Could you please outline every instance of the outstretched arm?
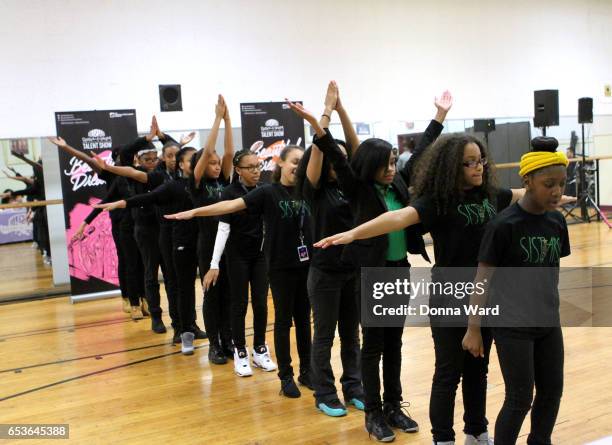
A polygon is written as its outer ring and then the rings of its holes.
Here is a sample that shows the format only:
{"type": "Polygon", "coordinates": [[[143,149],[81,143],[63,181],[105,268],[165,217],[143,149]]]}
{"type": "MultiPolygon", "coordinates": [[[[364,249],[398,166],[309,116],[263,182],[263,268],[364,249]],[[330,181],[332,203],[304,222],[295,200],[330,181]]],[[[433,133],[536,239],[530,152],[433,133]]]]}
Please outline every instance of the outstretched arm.
{"type": "Polygon", "coordinates": [[[85,153],[74,148],[68,145],[64,139],[60,137],[51,137],[47,139],[55,145],[60,149],[69,155],[74,157],[80,160],[90,166],[95,173],[100,174],[102,170],[94,159],[85,153]]]}
{"type": "Polygon", "coordinates": [[[164,215],[164,218],[178,220],[187,220],[196,217],[219,216],[234,213],[246,209],[246,204],[243,198],[239,198],[231,200],[223,201],[207,206],[205,206],[182,212],[168,215],[164,215]]]}
{"type": "Polygon", "coordinates": [[[419,223],[420,219],[418,213],[415,208],[409,206],[398,210],[386,212],[375,218],[354,228],[354,229],[328,237],[314,244],[315,247],[326,248],[332,245],[347,244],[355,240],[366,239],[401,230],[411,225],[419,223]]]}
{"type": "Polygon", "coordinates": [[[128,166],[118,166],[114,165],[106,164],[102,158],[92,152],[92,156],[100,171],[105,170],[116,175],[126,177],[142,183],[148,183],[148,175],[144,172],[128,166]]]}
{"type": "Polygon", "coordinates": [[[215,151],[215,147],[218,135],[219,127],[225,113],[225,103],[223,97],[219,94],[217,103],[215,107],[215,119],[213,125],[205,143],[204,150],[195,167],[193,172],[195,185],[198,186],[204,175],[205,170],[210,158],[215,151]]]}

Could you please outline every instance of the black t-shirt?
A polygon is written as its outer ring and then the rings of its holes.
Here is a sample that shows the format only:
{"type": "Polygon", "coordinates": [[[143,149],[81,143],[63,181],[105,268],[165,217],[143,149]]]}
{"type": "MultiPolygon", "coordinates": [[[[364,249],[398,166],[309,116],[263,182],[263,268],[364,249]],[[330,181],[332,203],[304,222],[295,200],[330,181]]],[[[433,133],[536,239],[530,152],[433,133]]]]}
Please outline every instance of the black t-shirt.
{"type": "Polygon", "coordinates": [[[559,325],[559,298],[558,287],[560,258],[570,255],[569,237],[565,218],[557,211],[548,212],[539,215],[528,213],[516,202],[497,216],[486,228],[479,251],[478,260],[496,267],[491,284],[489,298],[489,305],[500,305],[500,320],[491,320],[504,326],[535,326],[546,327],[559,325]]]}
{"type": "MultiPolygon", "coordinates": [[[[180,212],[193,209],[193,203],[189,188],[189,180],[185,178],[180,178],[167,182],[148,193],[134,196],[127,200],[127,208],[141,207],[157,205],[158,206],[162,205],[167,207],[172,213],[180,212]]],[[[173,242],[175,247],[188,246],[195,249],[197,238],[197,222],[192,218],[191,220],[172,220],[172,226],[173,242]]]]}
{"type": "Polygon", "coordinates": [[[311,209],[305,201],[294,199],[294,187],[286,187],[278,183],[273,183],[256,188],[243,197],[250,214],[263,216],[265,230],[264,241],[264,249],[269,270],[305,267],[309,266],[309,261],[300,261],[298,247],[304,245],[308,252],[308,259],[312,254],[311,221],[311,209]]]}
{"type": "MultiPolygon", "coordinates": [[[[305,178],[302,191],[304,198],[312,210],[313,225],[312,238],[315,242],[332,235],[349,230],[353,227],[353,218],[349,204],[336,182],[326,182],[320,181],[319,188],[315,189],[307,178],[305,178]]],[[[341,262],[341,258],[344,246],[340,245],[329,247],[325,249],[313,248],[311,266],[330,271],[347,271],[353,269],[350,265],[341,262]]]]}
{"type": "Polygon", "coordinates": [[[439,214],[434,201],[428,196],[422,196],[413,201],[410,205],[416,209],[424,229],[431,234],[434,244],[435,265],[432,270],[432,277],[433,281],[442,280],[469,280],[474,277],[464,276],[464,272],[468,274],[468,269],[457,270],[457,276],[449,269],[444,270],[445,274],[441,274],[440,268],[449,268],[453,267],[472,268],[470,274],[474,274],[478,261],[478,253],[485,225],[511,203],[512,193],[510,189],[498,189],[492,203],[484,194],[479,186],[466,192],[462,200],[450,205],[446,214],[439,214]]]}
{"type": "MultiPolygon", "coordinates": [[[[155,186],[150,189],[155,189],[161,184],[173,181],[178,177],[174,174],[170,174],[167,170],[158,169],[148,174],[148,182],[155,186]]],[[[164,226],[166,228],[172,226],[172,220],[165,219],[163,215],[173,213],[176,203],[170,202],[168,203],[161,203],[155,206],[157,216],[160,226],[164,226]]]]}
{"type": "MultiPolygon", "coordinates": [[[[225,251],[228,256],[234,256],[246,258],[252,258],[257,256],[261,252],[263,245],[263,219],[261,215],[251,214],[246,209],[241,211],[220,217],[219,221],[229,224],[231,228],[225,251]]],[[[257,187],[247,187],[237,180],[224,189],[221,195],[221,200],[230,200],[243,197],[250,191],[257,187]]]]}
{"type": "MultiPolygon", "coordinates": [[[[212,258],[212,254],[216,237],[219,219],[218,215],[210,217],[196,217],[198,226],[198,255],[202,263],[208,266],[212,258]]],[[[193,183],[191,191],[194,208],[211,205],[220,201],[223,189],[229,184],[222,176],[218,179],[210,179],[202,178],[197,188],[193,183]]]]}

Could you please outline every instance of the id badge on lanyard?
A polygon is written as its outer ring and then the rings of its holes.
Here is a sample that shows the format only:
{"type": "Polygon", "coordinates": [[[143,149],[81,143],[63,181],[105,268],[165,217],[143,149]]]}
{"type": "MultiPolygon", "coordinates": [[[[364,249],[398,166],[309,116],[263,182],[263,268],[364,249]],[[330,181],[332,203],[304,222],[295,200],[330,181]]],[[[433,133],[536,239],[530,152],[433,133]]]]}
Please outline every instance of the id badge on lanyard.
{"type": "Polygon", "coordinates": [[[300,231],[300,244],[297,248],[298,256],[300,262],[304,262],[309,261],[309,254],[308,249],[304,242],[304,237],[302,232],[304,220],[305,211],[302,203],[299,231],[300,231]]]}

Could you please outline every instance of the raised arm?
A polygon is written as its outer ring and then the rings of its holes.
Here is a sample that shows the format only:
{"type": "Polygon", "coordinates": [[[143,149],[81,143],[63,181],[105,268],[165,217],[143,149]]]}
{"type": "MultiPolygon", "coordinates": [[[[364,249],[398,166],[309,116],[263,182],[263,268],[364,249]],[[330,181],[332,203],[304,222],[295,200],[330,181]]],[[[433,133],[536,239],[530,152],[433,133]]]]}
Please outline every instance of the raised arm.
{"type": "Polygon", "coordinates": [[[332,245],[347,244],[355,240],[367,239],[401,230],[412,225],[418,224],[420,220],[418,213],[415,208],[409,206],[398,210],[385,212],[379,216],[348,231],[337,234],[323,239],[314,244],[315,247],[326,248],[332,245]]]}
{"type": "Polygon", "coordinates": [[[100,174],[102,170],[94,159],[85,153],[70,146],[66,142],[63,138],[59,137],[51,137],[47,139],[61,150],[69,155],[74,157],[80,160],[90,166],[95,173],[100,174]]]}
{"type": "Polygon", "coordinates": [[[410,158],[401,172],[403,178],[407,185],[410,185],[411,174],[414,166],[426,149],[428,147],[438,138],[444,128],[443,123],[453,103],[453,99],[451,93],[447,90],[442,93],[440,98],[436,97],[434,100],[434,104],[436,108],[436,114],[434,118],[427,127],[421,139],[415,148],[410,158]]]}
{"type": "Polygon", "coordinates": [[[229,111],[226,103],[225,112],[223,116],[224,124],[224,152],[221,164],[222,169],[222,173],[225,179],[229,181],[231,177],[233,166],[234,147],[233,138],[232,126],[229,111]]]}
{"type": "Polygon", "coordinates": [[[41,171],[43,170],[42,165],[30,159],[19,153],[11,151],[11,154],[21,160],[25,162],[31,166],[35,169],[41,171]]]}
{"type": "Polygon", "coordinates": [[[200,184],[201,179],[203,178],[206,167],[210,158],[215,151],[215,147],[218,135],[219,127],[225,113],[225,103],[223,97],[219,94],[217,103],[215,107],[215,119],[213,125],[205,143],[203,150],[204,150],[195,167],[193,173],[196,186],[200,184]]]}
{"type": "Polygon", "coordinates": [[[4,174],[5,174],[7,179],[10,179],[19,181],[24,183],[28,185],[33,185],[35,181],[31,178],[25,177],[19,174],[13,175],[12,175],[5,170],[3,170],[4,174]]]}
{"type": "Polygon", "coordinates": [[[339,90],[336,84],[336,90],[338,93],[336,105],[336,110],[340,118],[343,130],[344,135],[347,145],[348,152],[349,156],[353,156],[359,147],[360,143],[355,130],[348,114],[342,103],[339,94],[339,90]]]}
{"type": "MultiPolygon", "coordinates": [[[[318,188],[324,156],[320,149],[313,143],[311,148],[311,152],[306,171],[306,175],[313,188],[318,188]]],[[[319,121],[320,128],[328,128],[333,110],[335,109],[338,98],[338,92],[337,87],[334,81],[331,81],[328,86],[324,103],[324,111],[319,121]]]]}
{"type": "Polygon", "coordinates": [[[145,172],[141,171],[129,166],[119,166],[107,164],[103,159],[96,154],[92,153],[92,158],[95,162],[100,170],[100,171],[105,170],[118,176],[121,176],[132,179],[139,182],[144,183],[148,183],[148,176],[145,172]]]}
{"type": "Polygon", "coordinates": [[[246,204],[243,198],[238,198],[231,200],[223,201],[207,206],[200,207],[190,210],[174,214],[164,215],[164,218],[176,220],[187,220],[196,217],[219,216],[234,213],[246,209],[246,204]]]}
{"type": "Polygon", "coordinates": [[[153,116],[149,133],[143,137],[139,137],[130,143],[121,148],[122,157],[125,157],[131,160],[140,150],[146,148],[153,140],[157,135],[160,130],[155,116],[153,116]]]}

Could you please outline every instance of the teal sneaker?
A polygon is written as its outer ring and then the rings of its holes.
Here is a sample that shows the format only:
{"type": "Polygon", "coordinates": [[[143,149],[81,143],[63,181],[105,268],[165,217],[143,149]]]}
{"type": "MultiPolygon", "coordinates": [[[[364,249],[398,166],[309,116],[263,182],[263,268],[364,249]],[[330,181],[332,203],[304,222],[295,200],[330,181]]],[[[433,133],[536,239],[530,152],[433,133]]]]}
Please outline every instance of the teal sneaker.
{"type": "Polygon", "coordinates": [[[317,402],[316,405],[317,409],[318,409],[325,414],[331,417],[341,417],[347,415],[347,408],[337,399],[326,402],[317,402]]]}

